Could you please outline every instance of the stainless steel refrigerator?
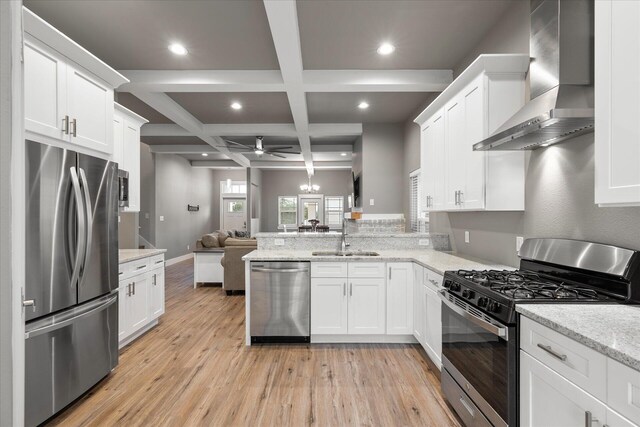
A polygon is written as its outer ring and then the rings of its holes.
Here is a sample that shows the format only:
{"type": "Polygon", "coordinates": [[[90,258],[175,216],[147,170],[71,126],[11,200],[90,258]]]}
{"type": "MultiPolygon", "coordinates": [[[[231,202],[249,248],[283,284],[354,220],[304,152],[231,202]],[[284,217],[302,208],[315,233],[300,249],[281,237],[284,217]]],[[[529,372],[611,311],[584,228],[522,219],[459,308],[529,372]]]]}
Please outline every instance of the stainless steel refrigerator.
{"type": "Polygon", "coordinates": [[[25,354],[25,421],[27,425],[38,425],[72,402],[111,372],[118,362],[118,309],[117,298],[118,276],[118,183],[116,163],[67,150],[26,140],[26,174],[27,194],[26,219],[25,354]]]}

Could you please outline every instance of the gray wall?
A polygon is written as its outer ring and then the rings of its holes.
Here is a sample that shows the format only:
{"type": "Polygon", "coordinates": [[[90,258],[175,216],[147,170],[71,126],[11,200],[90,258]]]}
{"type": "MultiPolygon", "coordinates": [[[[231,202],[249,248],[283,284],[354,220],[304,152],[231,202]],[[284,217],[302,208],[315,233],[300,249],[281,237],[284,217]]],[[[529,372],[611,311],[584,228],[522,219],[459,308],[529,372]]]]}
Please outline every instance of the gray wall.
{"type": "Polygon", "coordinates": [[[220,190],[220,181],[229,178],[233,180],[244,181],[246,177],[245,169],[235,170],[215,170],[196,168],[192,168],[189,162],[181,156],[155,154],[155,247],[167,249],[166,259],[169,259],[187,254],[195,248],[195,242],[204,234],[218,229],[220,224],[219,204],[220,190]],[[187,204],[200,205],[200,210],[196,212],[187,212],[187,204]],[[164,216],[164,221],[160,221],[160,216],[164,216]]]}
{"type": "MultiPolygon", "coordinates": [[[[277,231],[278,221],[277,215],[278,211],[277,200],[279,196],[287,196],[298,195],[300,192],[299,186],[307,181],[307,173],[303,170],[262,170],[261,202],[262,208],[261,227],[261,231],[277,231]]],[[[351,170],[316,170],[312,179],[312,183],[320,185],[320,193],[326,196],[348,196],[351,191],[351,170]]],[[[345,209],[347,209],[346,200],[345,198],[345,209]]]]}
{"type": "Polygon", "coordinates": [[[155,235],[155,197],[156,192],[155,183],[155,155],[151,153],[149,146],[141,142],[140,157],[140,171],[141,175],[140,180],[141,184],[140,207],[140,211],[138,219],[139,225],[139,234],[151,244],[155,245],[156,236],[155,235]]]}
{"type": "Polygon", "coordinates": [[[247,189],[248,204],[247,219],[248,229],[253,235],[259,231],[262,206],[261,199],[262,175],[262,170],[255,168],[247,168],[248,182],[247,189]],[[252,219],[258,223],[257,227],[258,229],[254,230],[252,224],[252,219]]]}
{"type": "MultiPolygon", "coordinates": [[[[435,213],[430,215],[430,229],[434,232],[442,232],[451,234],[453,248],[461,253],[484,258],[496,262],[516,266],[518,261],[515,249],[516,236],[531,237],[556,237],[589,240],[640,249],[640,208],[599,208],[594,203],[594,135],[589,134],[558,145],[534,151],[527,155],[525,212],[435,213]],[[470,231],[470,244],[464,243],[464,230],[470,231]]],[[[528,53],[528,35],[529,29],[528,2],[515,2],[500,22],[456,68],[456,76],[461,71],[481,53],[528,53]]],[[[409,152],[415,152],[420,140],[416,125],[411,123],[413,116],[405,126],[405,171],[410,165],[406,159],[409,152]]]]}
{"type": "Polygon", "coordinates": [[[404,184],[404,159],[403,155],[404,137],[404,128],[402,123],[396,124],[363,124],[363,135],[355,141],[352,170],[356,175],[360,174],[361,204],[364,213],[403,213],[404,191],[397,191],[404,184]],[[374,199],[374,205],[370,206],[370,199],[374,199]]]}

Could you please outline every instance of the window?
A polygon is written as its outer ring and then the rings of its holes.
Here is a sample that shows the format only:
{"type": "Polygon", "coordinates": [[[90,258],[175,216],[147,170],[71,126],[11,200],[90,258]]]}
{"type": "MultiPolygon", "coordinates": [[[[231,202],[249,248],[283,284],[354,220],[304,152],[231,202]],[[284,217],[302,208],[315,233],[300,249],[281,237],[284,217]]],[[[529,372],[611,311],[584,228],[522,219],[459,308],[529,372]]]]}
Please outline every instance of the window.
{"type": "Polygon", "coordinates": [[[228,207],[228,212],[233,213],[234,213],[244,212],[244,207],[245,201],[243,200],[239,200],[237,201],[233,201],[229,202],[228,207]]]}
{"type": "Polygon", "coordinates": [[[416,170],[410,174],[410,228],[412,232],[419,232],[419,225],[418,221],[419,215],[419,205],[418,205],[420,194],[420,171],[416,170]]]}
{"type": "Polygon", "coordinates": [[[344,197],[340,196],[326,196],[325,199],[325,222],[327,226],[334,227],[341,227],[343,219],[344,213],[344,197]]]}
{"type": "Polygon", "coordinates": [[[245,194],[247,190],[246,181],[234,181],[228,180],[226,181],[220,181],[221,193],[226,193],[226,194],[230,193],[235,194],[245,194]]]}
{"type": "Polygon", "coordinates": [[[284,225],[290,226],[288,225],[297,226],[297,196],[278,196],[278,227],[282,229],[284,225]]]}

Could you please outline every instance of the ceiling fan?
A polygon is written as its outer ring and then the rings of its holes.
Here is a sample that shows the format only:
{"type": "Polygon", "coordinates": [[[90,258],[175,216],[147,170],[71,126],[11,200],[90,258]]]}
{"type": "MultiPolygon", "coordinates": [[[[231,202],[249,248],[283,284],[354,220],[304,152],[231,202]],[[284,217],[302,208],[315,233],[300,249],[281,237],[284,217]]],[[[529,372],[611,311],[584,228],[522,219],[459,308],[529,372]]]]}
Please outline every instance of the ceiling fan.
{"type": "Polygon", "coordinates": [[[231,151],[246,152],[253,152],[257,155],[260,156],[264,154],[281,158],[287,158],[283,154],[300,154],[300,151],[282,151],[294,148],[293,146],[270,146],[268,149],[263,146],[263,136],[257,136],[255,146],[252,146],[225,139],[224,140],[226,144],[225,147],[231,151]]]}

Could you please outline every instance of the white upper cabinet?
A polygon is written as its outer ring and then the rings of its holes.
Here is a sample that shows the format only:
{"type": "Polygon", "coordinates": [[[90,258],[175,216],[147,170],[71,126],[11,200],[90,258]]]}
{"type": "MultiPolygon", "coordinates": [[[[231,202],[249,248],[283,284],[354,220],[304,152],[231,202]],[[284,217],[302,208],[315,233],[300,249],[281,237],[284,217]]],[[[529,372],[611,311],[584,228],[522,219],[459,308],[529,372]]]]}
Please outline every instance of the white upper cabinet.
{"type": "Polygon", "coordinates": [[[113,151],[113,111],[114,89],[128,80],[80,46],[27,9],[23,7],[24,31],[24,88],[25,130],[29,139],[86,152],[110,155],[113,151]]]}
{"type": "Polygon", "coordinates": [[[127,171],[129,174],[129,206],[122,209],[127,212],[140,212],[140,128],[147,120],[122,106],[116,103],[112,126],[114,138],[113,137],[114,145],[112,160],[118,163],[120,169],[127,171]]]}
{"type": "Polygon", "coordinates": [[[633,0],[599,0],[595,4],[595,203],[606,206],[640,206],[640,2],[633,0]]]}
{"type": "Polygon", "coordinates": [[[525,76],[530,60],[526,55],[481,55],[414,120],[421,126],[421,168],[422,186],[425,190],[421,206],[427,211],[439,211],[524,210],[525,152],[473,152],[473,145],[490,135],[525,104],[525,76]]]}

